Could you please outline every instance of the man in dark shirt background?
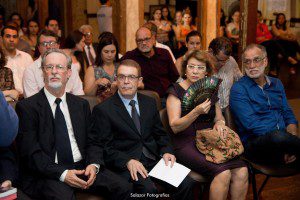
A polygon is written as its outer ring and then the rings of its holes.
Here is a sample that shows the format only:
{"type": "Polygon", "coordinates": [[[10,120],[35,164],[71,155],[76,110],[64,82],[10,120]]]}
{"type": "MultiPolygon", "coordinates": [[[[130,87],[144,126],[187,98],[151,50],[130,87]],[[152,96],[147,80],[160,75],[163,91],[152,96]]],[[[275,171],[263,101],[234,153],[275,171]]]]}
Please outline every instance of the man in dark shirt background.
{"type": "Polygon", "coordinates": [[[156,41],[149,29],[145,27],[142,27],[137,30],[136,35],[136,40],[137,48],[133,50],[126,53],[122,58],[123,60],[127,59],[131,59],[136,61],[141,67],[141,72],[144,79],[143,79],[146,90],[151,90],[157,92],[161,98],[163,106],[165,105],[165,99],[166,91],[169,85],[174,82],[179,78],[179,74],[171,57],[171,56],[167,50],[155,47],[154,45],[156,41]]]}

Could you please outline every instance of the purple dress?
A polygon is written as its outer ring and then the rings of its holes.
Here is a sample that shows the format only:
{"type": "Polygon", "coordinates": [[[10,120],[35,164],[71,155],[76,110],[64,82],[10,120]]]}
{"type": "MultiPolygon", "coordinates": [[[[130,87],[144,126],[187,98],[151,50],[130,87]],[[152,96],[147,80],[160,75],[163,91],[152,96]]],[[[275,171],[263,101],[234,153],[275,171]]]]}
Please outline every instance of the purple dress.
{"type": "MultiPolygon", "coordinates": [[[[188,128],[181,132],[176,134],[172,134],[172,140],[175,152],[176,157],[180,162],[194,171],[208,177],[212,178],[223,171],[246,166],[246,165],[241,159],[237,158],[230,160],[225,163],[217,164],[210,162],[205,159],[205,155],[200,152],[197,148],[195,142],[195,138],[196,130],[199,130],[207,128],[211,128],[214,126],[215,110],[215,104],[218,100],[217,94],[211,98],[212,105],[208,114],[200,115],[188,128]]],[[[185,89],[181,87],[178,83],[174,83],[176,84],[171,85],[167,92],[175,96],[181,100],[185,92],[185,89]]],[[[182,112],[181,117],[186,115],[188,113],[182,112]]]]}

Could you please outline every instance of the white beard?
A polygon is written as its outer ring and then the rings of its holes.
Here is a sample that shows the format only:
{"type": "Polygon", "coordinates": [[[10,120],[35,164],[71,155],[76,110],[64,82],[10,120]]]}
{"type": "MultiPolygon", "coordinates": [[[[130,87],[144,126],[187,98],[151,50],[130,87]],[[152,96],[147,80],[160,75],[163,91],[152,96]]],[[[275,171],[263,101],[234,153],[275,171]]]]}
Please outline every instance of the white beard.
{"type": "Polygon", "coordinates": [[[264,74],[265,68],[266,67],[262,67],[263,66],[259,67],[256,67],[255,70],[259,70],[254,74],[251,74],[250,71],[254,69],[249,69],[245,68],[245,71],[248,77],[256,79],[257,78],[258,78],[264,74]]]}

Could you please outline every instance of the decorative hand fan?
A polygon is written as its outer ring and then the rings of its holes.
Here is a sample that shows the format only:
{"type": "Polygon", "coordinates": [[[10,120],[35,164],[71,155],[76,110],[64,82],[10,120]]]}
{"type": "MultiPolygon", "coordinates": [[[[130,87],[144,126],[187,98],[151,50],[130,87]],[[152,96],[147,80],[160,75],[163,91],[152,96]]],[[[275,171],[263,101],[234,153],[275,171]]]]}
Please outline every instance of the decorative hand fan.
{"type": "Polygon", "coordinates": [[[199,80],[191,85],[186,91],[183,97],[181,105],[182,109],[182,111],[186,111],[191,110],[197,106],[198,105],[202,103],[207,99],[210,99],[218,90],[218,88],[222,80],[215,77],[207,77],[199,80]]]}

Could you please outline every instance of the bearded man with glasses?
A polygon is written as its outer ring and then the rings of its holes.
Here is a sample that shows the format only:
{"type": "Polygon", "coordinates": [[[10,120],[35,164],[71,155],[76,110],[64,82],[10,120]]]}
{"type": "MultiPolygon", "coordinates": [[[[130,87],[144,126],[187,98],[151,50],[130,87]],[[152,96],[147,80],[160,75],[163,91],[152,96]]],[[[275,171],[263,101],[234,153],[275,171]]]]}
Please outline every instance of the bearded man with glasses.
{"type": "Polygon", "coordinates": [[[137,62],[141,67],[141,73],[143,77],[144,89],[154,91],[158,93],[160,97],[162,102],[162,106],[165,107],[166,93],[168,86],[172,83],[176,82],[179,77],[179,74],[170,54],[166,49],[159,48],[155,47],[156,40],[150,29],[142,27],[137,30],[136,35],[136,40],[137,48],[133,50],[126,53],[122,58],[123,60],[127,59],[131,59],[137,62]]]}
{"type": "MultiPolygon", "coordinates": [[[[43,74],[41,66],[42,57],[47,50],[52,49],[58,49],[59,47],[58,40],[58,36],[53,32],[49,30],[42,30],[38,35],[37,42],[39,53],[42,55],[36,60],[25,70],[23,78],[24,96],[26,97],[24,98],[29,97],[39,92],[44,86],[43,74]]],[[[69,80],[67,83],[66,87],[66,91],[75,95],[84,95],[82,83],[77,70],[72,66],[72,68],[71,66],[73,72],[69,78],[69,80]]]]}
{"type": "Polygon", "coordinates": [[[298,123],[288,103],[282,82],[279,79],[270,77],[265,75],[265,69],[268,63],[266,49],[261,45],[251,44],[243,50],[242,59],[246,75],[233,85],[230,95],[230,107],[235,119],[239,134],[245,148],[245,157],[250,160],[259,164],[265,164],[274,166],[291,165],[299,166],[300,154],[300,140],[297,134],[297,129],[298,123]]]}

